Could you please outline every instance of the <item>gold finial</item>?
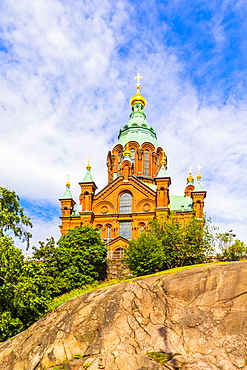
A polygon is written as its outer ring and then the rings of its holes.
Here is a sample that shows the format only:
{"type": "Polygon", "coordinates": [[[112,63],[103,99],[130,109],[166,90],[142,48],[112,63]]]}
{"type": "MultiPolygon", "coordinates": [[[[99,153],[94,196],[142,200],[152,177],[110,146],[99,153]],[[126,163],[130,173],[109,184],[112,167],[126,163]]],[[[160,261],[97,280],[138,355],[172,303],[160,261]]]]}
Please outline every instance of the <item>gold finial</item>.
{"type": "Polygon", "coordinates": [[[71,176],[67,175],[67,180],[66,187],[70,187],[70,177],[71,176]]]}
{"type": "Polygon", "coordinates": [[[130,156],[130,158],[132,154],[129,148],[129,140],[126,140],[125,151],[123,152],[123,156],[130,156]]]}
{"type": "Polygon", "coordinates": [[[139,87],[140,87],[141,83],[140,84],[140,79],[141,79],[144,77],[139,74],[141,73],[137,73],[137,76],[133,77],[137,80],[136,86],[139,87]]]}
{"type": "Polygon", "coordinates": [[[187,178],[187,182],[194,182],[194,178],[192,174],[192,166],[189,166],[188,170],[189,168],[189,176],[187,178]]]}
{"type": "Polygon", "coordinates": [[[91,169],[90,160],[90,156],[88,156],[88,163],[86,167],[87,170],[90,170],[91,169]]]}
{"type": "Polygon", "coordinates": [[[200,173],[201,166],[199,165],[197,166],[198,172],[197,177],[196,175],[197,180],[200,180],[202,177],[200,173]]]}
{"type": "Polygon", "coordinates": [[[165,154],[165,153],[163,150],[162,153],[161,165],[166,165],[167,161],[166,163],[165,154]]]}
{"type": "Polygon", "coordinates": [[[140,84],[141,86],[140,79],[141,79],[144,77],[139,74],[141,73],[138,73],[137,76],[133,77],[137,80],[136,87],[136,95],[131,98],[130,101],[130,105],[133,106],[135,105],[133,104],[141,104],[144,108],[146,105],[146,101],[145,97],[141,96],[140,91],[140,84]]]}

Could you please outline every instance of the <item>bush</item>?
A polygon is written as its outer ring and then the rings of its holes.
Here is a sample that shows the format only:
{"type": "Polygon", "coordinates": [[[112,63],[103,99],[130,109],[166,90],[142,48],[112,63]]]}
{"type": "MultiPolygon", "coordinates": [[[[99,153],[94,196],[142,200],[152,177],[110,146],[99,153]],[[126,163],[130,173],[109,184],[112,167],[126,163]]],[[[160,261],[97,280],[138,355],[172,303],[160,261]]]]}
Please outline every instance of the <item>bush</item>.
{"type": "Polygon", "coordinates": [[[197,220],[192,218],[185,226],[171,218],[169,219],[156,219],[150,222],[148,229],[143,233],[137,239],[130,241],[129,247],[127,248],[125,260],[130,270],[137,276],[149,274],[159,270],[163,270],[181,266],[195,264],[203,262],[208,255],[213,249],[212,245],[214,239],[205,220],[197,220]]]}

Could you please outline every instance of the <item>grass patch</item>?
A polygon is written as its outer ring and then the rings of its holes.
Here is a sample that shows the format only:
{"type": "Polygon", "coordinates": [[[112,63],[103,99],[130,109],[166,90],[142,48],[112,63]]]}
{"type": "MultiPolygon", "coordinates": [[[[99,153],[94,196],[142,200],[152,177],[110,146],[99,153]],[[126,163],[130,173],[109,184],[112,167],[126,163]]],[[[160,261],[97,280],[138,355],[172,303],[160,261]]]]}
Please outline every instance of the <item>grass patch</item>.
{"type": "Polygon", "coordinates": [[[168,362],[168,361],[172,359],[172,355],[167,354],[163,352],[150,352],[146,354],[151,357],[158,363],[164,364],[168,362]]]}
{"type": "Polygon", "coordinates": [[[77,353],[73,355],[73,359],[81,359],[82,357],[82,355],[78,353],[77,353]]]}
{"type": "Polygon", "coordinates": [[[90,292],[96,289],[106,287],[121,282],[118,280],[110,280],[112,281],[98,282],[97,282],[91,285],[87,285],[82,288],[78,289],[75,289],[69,292],[59,296],[53,299],[48,305],[48,311],[50,311],[54,309],[63,303],[74,297],[79,296],[85,293],[90,292]]]}
{"type": "Polygon", "coordinates": [[[214,262],[210,263],[205,263],[193,265],[178,267],[167,270],[160,271],[153,274],[136,277],[129,279],[128,281],[136,280],[145,278],[150,277],[162,275],[172,274],[176,274],[178,272],[199,267],[213,265],[218,264],[222,264],[219,262],[214,262]]]}

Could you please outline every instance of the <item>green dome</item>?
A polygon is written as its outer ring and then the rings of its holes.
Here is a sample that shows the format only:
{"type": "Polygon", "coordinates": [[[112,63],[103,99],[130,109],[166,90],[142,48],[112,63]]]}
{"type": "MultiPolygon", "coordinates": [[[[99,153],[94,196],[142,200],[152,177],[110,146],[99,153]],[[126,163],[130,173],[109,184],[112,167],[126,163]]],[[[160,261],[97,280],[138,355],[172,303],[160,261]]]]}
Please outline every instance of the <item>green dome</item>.
{"type": "Polygon", "coordinates": [[[121,129],[118,136],[118,140],[117,144],[120,144],[125,147],[126,141],[137,141],[141,146],[144,142],[148,142],[152,144],[157,148],[159,146],[157,140],[156,131],[147,123],[146,116],[144,112],[144,107],[139,102],[132,107],[132,112],[130,115],[130,119],[128,123],[121,129]]]}

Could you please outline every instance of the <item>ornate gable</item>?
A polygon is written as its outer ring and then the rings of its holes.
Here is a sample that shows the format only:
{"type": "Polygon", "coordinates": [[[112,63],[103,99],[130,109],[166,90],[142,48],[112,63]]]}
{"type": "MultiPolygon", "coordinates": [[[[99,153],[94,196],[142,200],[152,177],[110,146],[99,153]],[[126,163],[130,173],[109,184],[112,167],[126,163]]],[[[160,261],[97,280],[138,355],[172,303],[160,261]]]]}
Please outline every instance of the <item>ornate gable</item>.
{"type": "Polygon", "coordinates": [[[126,192],[132,195],[133,201],[132,208],[132,212],[146,212],[145,209],[154,211],[155,205],[156,192],[140,181],[131,175],[127,181],[124,180],[123,177],[119,177],[111,183],[106,186],[101,192],[94,197],[93,206],[93,210],[94,214],[119,213],[120,195],[126,192]],[[146,204],[143,211],[142,207],[146,204]]]}

